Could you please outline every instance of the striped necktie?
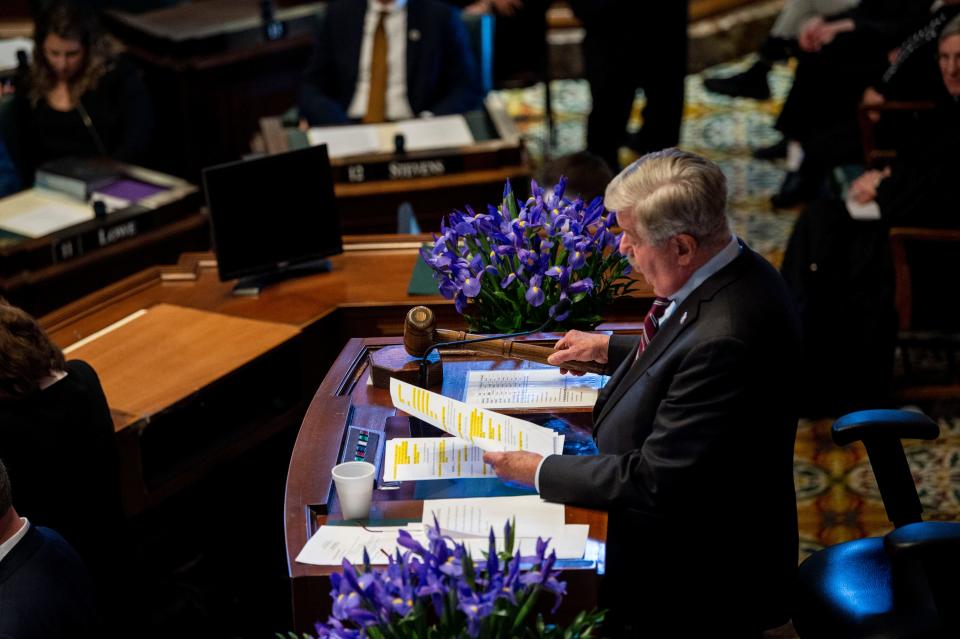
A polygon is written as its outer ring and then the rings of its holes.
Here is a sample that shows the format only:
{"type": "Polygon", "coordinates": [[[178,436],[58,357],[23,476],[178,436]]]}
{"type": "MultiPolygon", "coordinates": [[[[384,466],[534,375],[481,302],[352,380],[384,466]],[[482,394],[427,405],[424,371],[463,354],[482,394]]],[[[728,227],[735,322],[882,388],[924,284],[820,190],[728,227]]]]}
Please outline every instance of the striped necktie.
{"type": "Polygon", "coordinates": [[[656,297],[650,309],[644,318],[642,330],[640,337],[639,348],[636,355],[636,360],[640,357],[654,337],[659,328],[660,320],[666,309],[670,306],[671,302],[670,298],[656,297]]]}
{"type": "Polygon", "coordinates": [[[387,15],[387,11],[381,11],[374,34],[371,59],[369,91],[366,115],[361,119],[365,123],[377,123],[384,122],[386,118],[387,70],[388,65],[387,40],[385,21],[387,15]]]}

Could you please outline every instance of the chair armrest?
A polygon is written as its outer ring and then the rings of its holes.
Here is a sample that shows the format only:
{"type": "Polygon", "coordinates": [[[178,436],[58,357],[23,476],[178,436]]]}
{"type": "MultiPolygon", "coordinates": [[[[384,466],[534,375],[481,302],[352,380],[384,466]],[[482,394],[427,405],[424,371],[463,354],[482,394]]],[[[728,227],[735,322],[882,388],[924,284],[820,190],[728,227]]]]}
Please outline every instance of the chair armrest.
{"type": "Polygon", "coordinates": [[[882,409],[858,411],[848,414],[835,421],[831,430],[832,437],[835,443],[842,446],[853,442],[875,437],[882,437],[896,439],[922,439],[929,440],[936,439],[939,434],[939,425],[933,420],[924,414],[912,411],[882,409]]]}
{"type": "Polygon", "coordinates": [[[960,551],[960,522],[920,522],[906,525],[896,529],[884,537],[884,548],[894,559],[922,559],[926,557],[942,557],[948,554],[960,551]]]}

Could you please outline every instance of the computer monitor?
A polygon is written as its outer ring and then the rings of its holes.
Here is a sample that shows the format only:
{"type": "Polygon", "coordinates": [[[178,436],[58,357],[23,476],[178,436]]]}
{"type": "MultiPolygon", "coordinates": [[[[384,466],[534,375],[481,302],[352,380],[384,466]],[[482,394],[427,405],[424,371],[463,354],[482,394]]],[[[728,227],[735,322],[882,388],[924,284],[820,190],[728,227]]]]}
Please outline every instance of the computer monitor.
{"type": "Polygon", "coordinates": [[[224,281],[241,278],[235,290],[238,294],[254,294],[263,286],[281,279],[329,269],[329,262],[323,258],[343,251],[339,219],[336,211],[331,170],[326,147],[321,145],[293,151],[209,167],[203,170],[203,179],[220,279],[224,281]]]}

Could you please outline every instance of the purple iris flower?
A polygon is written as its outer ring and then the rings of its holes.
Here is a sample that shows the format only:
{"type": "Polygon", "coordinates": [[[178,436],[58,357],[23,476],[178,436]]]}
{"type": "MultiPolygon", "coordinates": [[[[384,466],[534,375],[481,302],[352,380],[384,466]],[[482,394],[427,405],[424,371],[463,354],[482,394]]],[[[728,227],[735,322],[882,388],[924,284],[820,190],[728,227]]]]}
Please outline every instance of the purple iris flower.
{"type": "Polygon", "coordinates": [[[556,322],[562,322],[568,318],[572,311],[573,306],[568,307],[566,311],[558,315],[556,313],[556,308],[560,301],[567,298],[566,293],[562,293],[559,300],[557,305],[552,305],[548,312],[550,317],[553,317],[556,322]]]}
{"type": "Polygon", "coordinates": [[[471,298],[476,297],[479,293],[481,289],[481,279],[484,272],[482,270],[475,275],[469,272],[465,274],[461,283],[462,292],[466,297],[471,298]]]}
{"type": "Polygon", "coordinates": [[[461,597],[458,607],[466,615],[468,624],[467,630],[470,637],[478,637],[482,628],[482,621],[493,612],[493,608],[494,598],[477,593],[471,593],[469,596],[461,597]]]}
{"type": "Polygon", "coordinates": [[[544,303],[545,295],[541,287],[541,276],[536,275],[531,277],[525,297],[532,307],[538,307],[544,303]]]}
{"type": "Polygon", "coordinates": [[[587,277],[572,283],[567,287],[566,291],[568,294],[587,293],[589,294],[593,289],[593,282],[591,278],[587,277]]]}
{"type": "Polygon", "coordinates": [[[501,281],[500,285],[501,289],[505,289],[511,285],[517,278],[517,273],[511,272],[501,281]]]}
{"type": "Polygon", "coordinates": [[[333,599],[332,613],[335,618],[340,619],[349,619],[351,611],[360,607],[362,601],[359,594],[353,590],[353,592],[337,594],[333,599]]]}
{"type": "Polygon", "coordinates": [[[574,245],[573,250],[570,251],[568,255],[568,264],[571,269],[576,270],[580,269],[586,263],[586,254],[581,247],[583,243],[578,242],[574,245]]]}
{"type": "Polygon", "coordinates": [[[362,631],[345,628],[339,620],[331,617],[325,624],[318,622],[315,626],[315,630],[317,634],[317,639],[360,639],[362,635],[362,631]]]}
{"type": "Polygon", "coordinates": [[[459,291],[459,288],[454,281],[448,278],[444,277],[440,279],[438,287],[440,294],[446,299],[453,299],[454,295],[459,291]]]}

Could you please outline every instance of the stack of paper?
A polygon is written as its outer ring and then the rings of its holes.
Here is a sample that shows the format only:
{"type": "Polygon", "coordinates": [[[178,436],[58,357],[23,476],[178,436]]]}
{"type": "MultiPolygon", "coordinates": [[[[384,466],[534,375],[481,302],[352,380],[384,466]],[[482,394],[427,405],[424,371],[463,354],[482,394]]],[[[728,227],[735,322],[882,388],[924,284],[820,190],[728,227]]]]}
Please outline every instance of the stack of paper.
{"type": "Polygon", "coordinates": [[[363,154],[380,153],[389,154],[395,152],[395,139],[398,134],[404,137],[406,151],[439,150],[469,146],[474,144],[474,138],[463,115],[450,115],[378,124],[362,124],[342,126],[314,127],[308,130],[307,137],[311,146],[326,144],[329,157],[336,158],[363,154]]]}
{"type": "Polygon", "coordinates": [[[491,408],[546,408],[591,407],[596,403],[600,390],[610,377],[592,373],[580,376],[561,374],[557,368],[509,370],[482,370],[468,371],[465,402],[491,408]]]}
{"type": "Polygon", "coordinates": [[[320,565],[340,565],[344,559],[354,564],[361,564],[365,547],[373,564],[387,564],[387,556],[395,556],[398,547],[402,554],[406,549],[397,546],[397,538],[400,530],[405,530],[421,544],[428,544],[426,528],[434,526],[434,517],[440,524],[442,533],[467,546],[474,558],[481,559],[489,547],[489,533],[492,527],[499,552],[506,546],[503,536],[505,521],[515,520],[515,540],[514,551],[519,550],[524,557],[535,554],[537,538],[550,539],[549,550],[556,550],[558,559],[579,559],[584,556],[589,526],[565,524],[563,505],[546,503],[537,496],[509,497],[424,501],[423,521],[399,527],[322,526],[307,543],[296,558],[296,562],[320,565]]]}
{"type": "Polygon", "coordinates": [[[393,378],[391,382],[391,395],[394,406],[456,437],[453,438],[398,438],[388,441],[386,447],[383,479],[387,481],[481,477],[493,476],[493,472],[482,460],[483,451],[510,451],[525,450],[543,455],[562,454],[565,437],[550,429],[524,420],[466,404],[393,378]]]}

